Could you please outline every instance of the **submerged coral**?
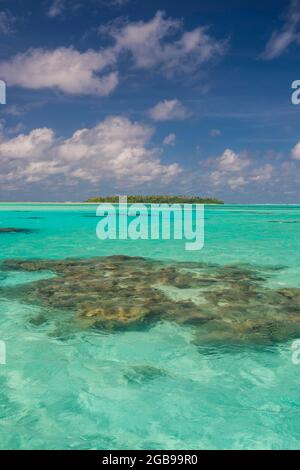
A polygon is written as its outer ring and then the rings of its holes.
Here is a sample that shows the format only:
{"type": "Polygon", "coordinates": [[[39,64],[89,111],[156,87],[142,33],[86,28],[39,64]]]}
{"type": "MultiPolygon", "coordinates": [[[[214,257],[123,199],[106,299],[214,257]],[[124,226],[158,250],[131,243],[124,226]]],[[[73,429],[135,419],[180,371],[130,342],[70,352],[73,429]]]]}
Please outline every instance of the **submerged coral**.
{"type": "MultiPolygon", "coordinates": [[[[5,260],[2,270],[40,271],[45,270],[54,272],[58,276],[24,284],[17,288],[7,287],[2,289],[1,294],[44,306],[49,315],[55,310],[72,312],[67,319],[81,329],[91,327],[109,331],[148,325],[161,320],[166,320],[193,327],[196,342],[200,344],[207,343],[253,343],[262,344],[283,341],[300,336],[300,289],[271,289],[266,287],[265,282],[268,273],[264,270],[255,270],[247,265],[233,266],[222,266],[188,262],[170,263],[135,257],[114,256],[101,258],[54,260],[5,260]]],[[[44,313],[37,318],[30,320],[32,324],[39,325],[47,321],[44,313]]]]}
{"type": "Polygon", "coordinates": [[[36,230],[31,229],[23,228],[5,227],[7,228],[0,228],[0,234],[13,234],[20,233],[29,234],[34,232],[36,230]]]}
{"type": "Polygon", "coordinates": [[[124,377],[128,382],[132,383],[139,384],[150,381],[163,378],[168,376],[168,373],[164,370],[160,368],[149,365],[142,365],[138,366],[132,366],[131,369],[124,371],[124,377]]]}

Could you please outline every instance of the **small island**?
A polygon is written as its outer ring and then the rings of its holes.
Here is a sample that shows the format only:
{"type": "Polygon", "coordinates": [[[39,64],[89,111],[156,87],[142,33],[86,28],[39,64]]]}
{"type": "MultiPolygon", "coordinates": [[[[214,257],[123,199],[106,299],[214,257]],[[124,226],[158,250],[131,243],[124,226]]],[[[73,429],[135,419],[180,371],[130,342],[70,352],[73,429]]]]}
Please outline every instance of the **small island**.
{"type": "MultiPolygon", "coordinates": [[[[224,202],[220,200],[215,198],[211,198],[195,196],[178,196],[156,195],[150,196],[127,196],[127,200],[129,204],[141,203],[146,204],[204,204],[224,204],[224,202]]],[[[101,196],[99,197],[90,198],[85,202],[90,203],[119,203],[119,196],[101,196]]]]}

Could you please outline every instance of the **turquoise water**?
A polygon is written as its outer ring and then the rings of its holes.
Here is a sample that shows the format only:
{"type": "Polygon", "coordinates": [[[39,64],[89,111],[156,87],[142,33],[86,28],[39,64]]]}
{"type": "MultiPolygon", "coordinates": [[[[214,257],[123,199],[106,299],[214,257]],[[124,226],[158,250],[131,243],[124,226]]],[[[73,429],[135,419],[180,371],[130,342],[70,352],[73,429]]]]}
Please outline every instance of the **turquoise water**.
{"type": "MultiPolygon", "coordinates": [[[[0,365],[0,449],[289,449],[300,449],[300,366],[293,365],[291,359],[291,341],[263,346],[202,346],[193,342],[193,327],[163,321],[145,329],[110,332],[92,329],[60,335],[56,334],[59,312],[41,325],[31,323],[28,319],[43,312],[44,307],[19,299],[8,298],[3,289],[0,299],[0,339],[7,344],[7,365],[0,365]]],[[[250,264],[256,269],[281,268],[267,273],[266,284],[271,289],[300,286],[300,206],[210,206],[205,209],[205,248],[198,252],[187,252],[180,241],[98,241],[95,232],[97,221],[94,205],[46,205],[0,204],[0,228],[29,229],[29,233],[0,233],[0,256],[2,260],[9,258],[29,258],[60,259],[70,257],[87,258],[117,254],[146,257],[160,260],[199,261],[207,263],[243,265],[250,264]]],[[[22,286],[31,281],[53,276],[52,272],[34,272],[0,271],[0,287],[22,286]]]]}

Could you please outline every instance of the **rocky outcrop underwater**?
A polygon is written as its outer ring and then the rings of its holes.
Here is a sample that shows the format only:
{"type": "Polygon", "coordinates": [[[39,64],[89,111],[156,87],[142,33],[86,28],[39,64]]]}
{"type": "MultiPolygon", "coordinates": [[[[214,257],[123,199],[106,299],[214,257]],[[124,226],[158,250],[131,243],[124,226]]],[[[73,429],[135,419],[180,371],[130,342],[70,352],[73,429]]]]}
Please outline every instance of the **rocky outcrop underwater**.
{"type": "MultiPolygon", "coordinates": [[[[181,325],[193,325],[194,341],[199,344],[272,344],[300,337],[300,289],[288,288],[275,290],[266,286],[266,281],[272,269],[255,269],[247,265],[233,265],[223,266],[194,262],[165,262],[136,257],[113,256],[104,258],[53,260],[5,260],[0,268],[4,271],[23,271],[32,272],[48,270],[56,273],[54,277],[12,287],[1,288],[1,295],[26,302],[43,306],[48,316],[59,309],[62,315],[68,312],[73,314],[65,316],[80,329],[95,328],[108,331],[149,326],[159,321],[171,321],[181,325]]],[[[37,324],[48,319],[33,319],[37,324]]]]}

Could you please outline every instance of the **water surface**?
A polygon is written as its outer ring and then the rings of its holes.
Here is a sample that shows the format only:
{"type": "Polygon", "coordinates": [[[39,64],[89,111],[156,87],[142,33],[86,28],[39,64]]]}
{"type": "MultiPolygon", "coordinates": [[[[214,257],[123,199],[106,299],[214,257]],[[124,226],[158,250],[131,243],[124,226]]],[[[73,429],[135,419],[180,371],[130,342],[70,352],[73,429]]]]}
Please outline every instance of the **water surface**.
{"type": "MultiPolygon", "coordinates": [[[[41,305],[34,304],[27,299],[10,298],[4,294],[9,286],[21,286],[41,278],[47,279],[54,275],[50,272],[0,271],[1,298],[0,337],[7,345],[7,366],[0,366],[0,449],[224,449],[239,448],[300,449],[300,368],[291,363],[291,339],[273,344],[214,345],[194,343],[194,327],[167,321],[158,321],[149,327],[108,332],[94,329],[69,330],[65,311],[50,312],[41,305]],[[42,315],[47,316],[47,322],[29,321],[42,315]],[[65,319],[59,327],[59,317],[65,319]]],[[[140,256],[168,262],[181,261],[211,263],[222,266],[227,265],[250,266],[257,272],[265,271],[265,288],[270,289],[300,288],[300,206],[208,206],[205,212],[205,248],[198,252],[185,252],[183,242],[165,241],[99,241],[96,237],[95,205],[56,205],[0,204],[0,257],[3,261],[9,258],[30,259],[34,258],[58,260],[69,257],[82,258],[117,255],[140,256]],[[9,233],[1,232],[1,228],[27,229],[9,233]]]]}

